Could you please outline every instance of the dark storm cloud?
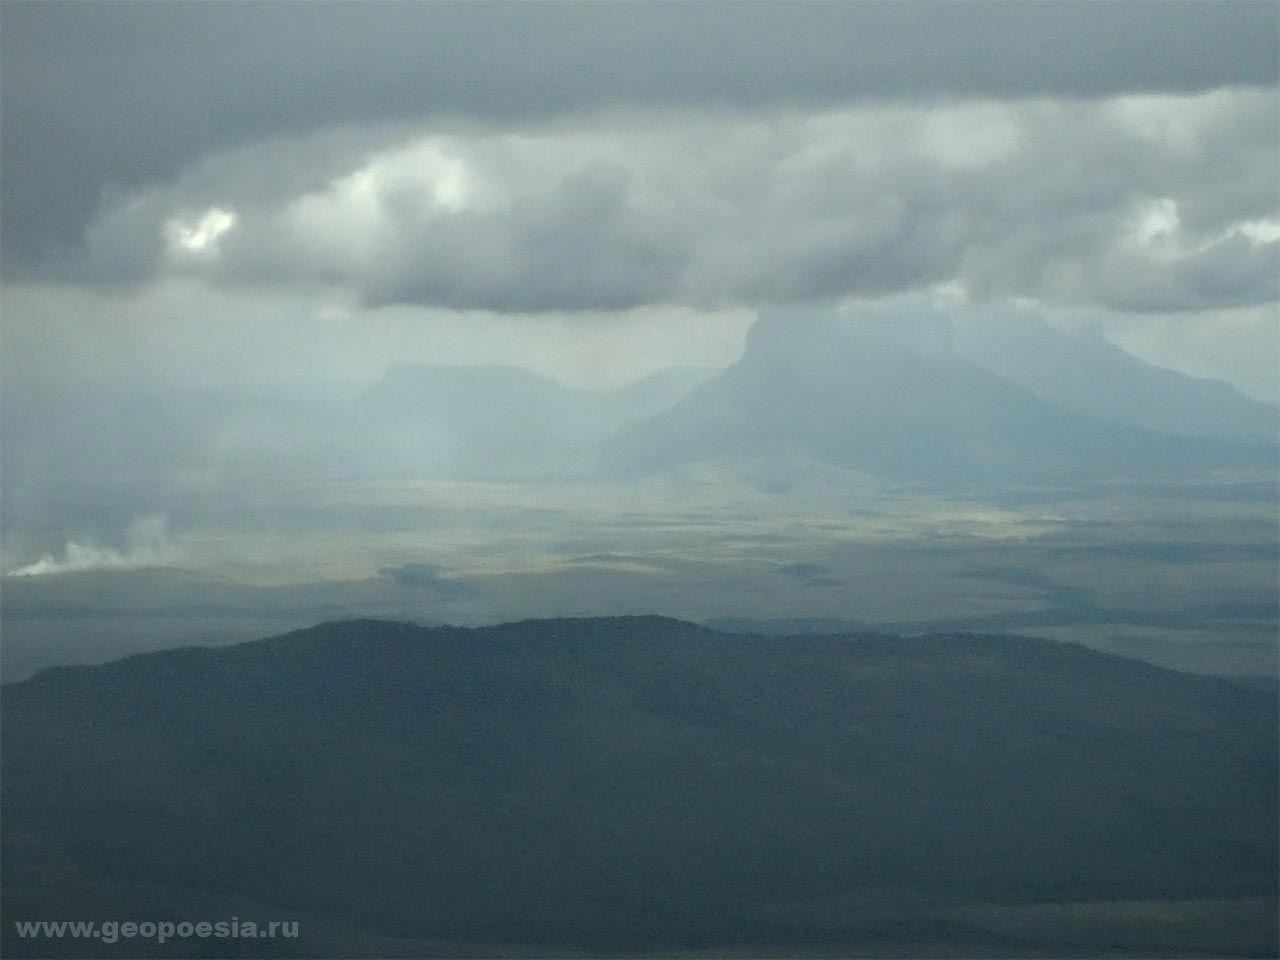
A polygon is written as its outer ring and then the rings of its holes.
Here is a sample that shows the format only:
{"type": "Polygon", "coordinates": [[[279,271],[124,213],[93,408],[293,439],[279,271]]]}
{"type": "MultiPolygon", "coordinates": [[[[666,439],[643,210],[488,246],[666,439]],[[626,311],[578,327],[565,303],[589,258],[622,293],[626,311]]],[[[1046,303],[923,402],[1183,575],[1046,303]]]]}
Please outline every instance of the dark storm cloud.
{"type": "Polygon", "coordinates": [[[207,153],[326,128],[448,118],[507,124],[612,108],[830,106],[853,100],[952,97],[1106,96],[1134,92],[1190,92],[1234,84],[1270,85],[1280,76],[1274,6],[1265,3],[949,4],[558,4],[13,3],[4,5],[0,55],[5,161],[0,171],[6,263],[12,270],[73,247],[107,198],[173,177],[207,153]]]}

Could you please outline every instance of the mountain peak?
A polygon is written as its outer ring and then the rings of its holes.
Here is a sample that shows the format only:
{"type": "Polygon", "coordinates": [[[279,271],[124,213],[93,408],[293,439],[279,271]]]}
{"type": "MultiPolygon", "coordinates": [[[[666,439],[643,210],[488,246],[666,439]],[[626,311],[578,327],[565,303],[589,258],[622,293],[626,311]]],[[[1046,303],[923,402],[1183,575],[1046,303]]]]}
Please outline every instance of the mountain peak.
{"type": "Polygon", "coordinates": [[[621,471],[654,471],[705,459],[777,455],[795,447],[829,466],[897,479],[990,484],[1084,477],[1144,475],[1272,466],[1276,456],[1273,446],[1256,447],[1222,439],[1178,437],[1122,422],[1108,422],[1041,396],[1030,386],[1006,378],[957,353],[951,319],[926,311],[903,317],[778,312],[762,316],[749,335],[742,359],[667,411],[621,431],[605,451],[608,461],[621,471]]]}

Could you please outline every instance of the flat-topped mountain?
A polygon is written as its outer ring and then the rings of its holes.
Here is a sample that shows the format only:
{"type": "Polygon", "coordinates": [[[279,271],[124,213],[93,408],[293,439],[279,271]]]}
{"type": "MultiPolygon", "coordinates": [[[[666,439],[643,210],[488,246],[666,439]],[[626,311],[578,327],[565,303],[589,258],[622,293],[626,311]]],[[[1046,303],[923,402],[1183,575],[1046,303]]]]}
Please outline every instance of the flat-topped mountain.
{"type": "MultiPolygon", "coordinates": [[[[237,646],[148,653],[101,666],[56,668],[3,688],[4,913],[7,920],[110,917],[185,918],[226,911],[262,919],[301,918],[303,939],[269,946],[307,956],[386,952],[492,955],[499,944],[530,953],[764,950],[1019,956],[1097,952],[1097,929],[1046,917],[1053,904],[1212,901],[1222,907],[1169,931],[1147,917],[1108,927],[1112,954],[1265,952],[1272,948],[1277,866],[1277,699],[1270,692],[1167,670],[1058,642],[997,635],[739,637],[660,617],[532,621],[472,630],[369,621],[336,623],[237,646]]],[[[85,955],[84,943],[17,941],[6,923],[5,955],[85,955]]],[[[234,942],[168,943],[159,954],[235,952],[234,942]]]]}
{"type": "MultiPolygon", "coordinates": [[[[1133,370],[1146,367],[1134,358],[1108,365],[1083,359],[1041,390],[1030,389],[1032,359],[1002,355],[968,335],[966,349],[1002,370],[1000,374],[957,352],[953,327],[943,318],[903,319],[763,316],[750,331],[743,357],[717,377],[703,383],[665,412],[622,428],[603,449],[602,460],[620,476],[661,471],[705,459],[772,456],[795,449],[824,464],[896,479],[948,482],[1009,483],[1075,477],[1137,477],[1242,468],[1270,468],[1276,461],[1274,429],[1265,439],[1248,442],[1217,437],[1180,436],[1147,428],[1157,422],[1125,417],[1135,397],[1170,393],[1169,376],[1133,385],[1133,370]],[[1085,403],[1080,379],[1098,373],[1091,403],[1085,403]]],[[[1196,407],[1209,386],[1197,391],[1179,386],[1183,409],[1196,407]]],[[[1265,405],[1239,401],[1252,414],[1245,431],[1254,430],[1265,405]]],[[[1047,350],[1034,361],[1052,365],[1055,356],[1047,350]]]]}

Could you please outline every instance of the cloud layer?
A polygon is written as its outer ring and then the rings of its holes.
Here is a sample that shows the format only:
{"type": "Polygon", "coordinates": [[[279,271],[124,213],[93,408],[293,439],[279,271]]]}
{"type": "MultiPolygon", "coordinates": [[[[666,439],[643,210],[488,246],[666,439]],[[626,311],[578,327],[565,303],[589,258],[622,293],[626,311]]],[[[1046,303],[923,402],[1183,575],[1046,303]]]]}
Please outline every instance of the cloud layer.
{"type": "Polygon", "coordinates": [[[1138,93],[1193,93],[1231,85],[1273,86],[1280,77],[1273,9],[1262,3],[812,4],[808,5],[434,4],[297,6],[292,4],[71,4],[17,4],[6,9],[0,63],[6,156],[0,186],[7,221],[3,241],[8,268],[56,265],[58,252],[74,248],[105,200],[177,177],[204,156],[266,141],[344,128],[460,120],[504,127],[616,109],[827,109],[848,103],[967,98],[1106,97],[1138,93]]]}
{"type": "Polygon", "coordinates": [[[172,185],[126,195],[88,230],[89,274],[135,278],[192,274],[223,284],[334,287],[369,305],[402,304],[515,313],[626,309],[665,302],[701,308],[884,295],[949,283],[979,299],[1015,297],[1136,312],[1199,310],[1270,303],[1279,295],[1280,188],[1274,175],[1280,132],[1273,91],[1222,90],[1193,96],[1134,96],[1102,101],[977,101],[941,106],[868,106],[817,113],[626,115],[565,127],[417,134],[377,145],[357,160],[317,141],[280,142],[207,158],[172,185]]]}

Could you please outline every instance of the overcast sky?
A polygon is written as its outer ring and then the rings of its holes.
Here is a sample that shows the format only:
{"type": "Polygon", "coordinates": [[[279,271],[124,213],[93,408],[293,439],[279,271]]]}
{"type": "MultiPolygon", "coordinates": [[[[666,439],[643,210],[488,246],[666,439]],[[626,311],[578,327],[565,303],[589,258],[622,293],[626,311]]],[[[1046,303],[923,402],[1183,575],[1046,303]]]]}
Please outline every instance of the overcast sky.
{"type": "Polygon", "coordinates": [[[1256,395],[1274,397],[1280,230],[1280,35],[1274,3],[631,4],[5,3],[0,68],[6,377],[12,382],[165,378],[228,382],[302,376],[371,378],[392,359],[523,362],[576,382],[622,380],[659,365],[727,363],[758,308],[910,297],[1021,304],[1063,324],[1099,324],[1117,340],[1157,361],[1224,377],[1256,395]]]}
{"type": "Polygon", "coordinates": [[[8,652],[29,668],[184,642],[240,639],[343,615],[486,621],[533,616],[658,612],[679,616],[835,616],[888,625],[961,616],[971,629],[1030,629],[1082,615],[1068,639],[1115,638],[1146,622],[1166,645],[1169,609],[1209,610],[1161,662],[1260,672],[1274,667],[1274,487],[1253,480],[1131,485],[1043,493],[921,490],[900,478],[1033,471],[1045,459],[1088,472],[1094,439],[1139,438],[1134,454],[1227,448],[1115,430],[1035,395],[1098,389],[1099,416],[1126,421],[1154,413],[1160,430],[1184,408],[1232,436],[1269,415],[1226,389],[1150,372],[1091,336],[1095,333],[1155,364],[1225,381],[1272,404],[1280,395],[1280,8],[1273,2],[737,3],[0,2],[0,540],[8,652]],[[728,373],[675,369],[614,393],[569,391],[519,370],[416,371],[405,363],[524,366],[575,387],[618,387],[665,367],[728,367],[750,341],[752,357],[728,373]],[[623,481],[619,452],[646,451],[643,419],[683,399],[656,434],[658,472],[623,481]],[[998,375],[967,365],[983,332],[1006,343],[998,375]],[[953,322],[969,334],[967,359],[940,359],[953,322]],[[1046,619],[1008,619],[1043,603],[1046,619]]]}

